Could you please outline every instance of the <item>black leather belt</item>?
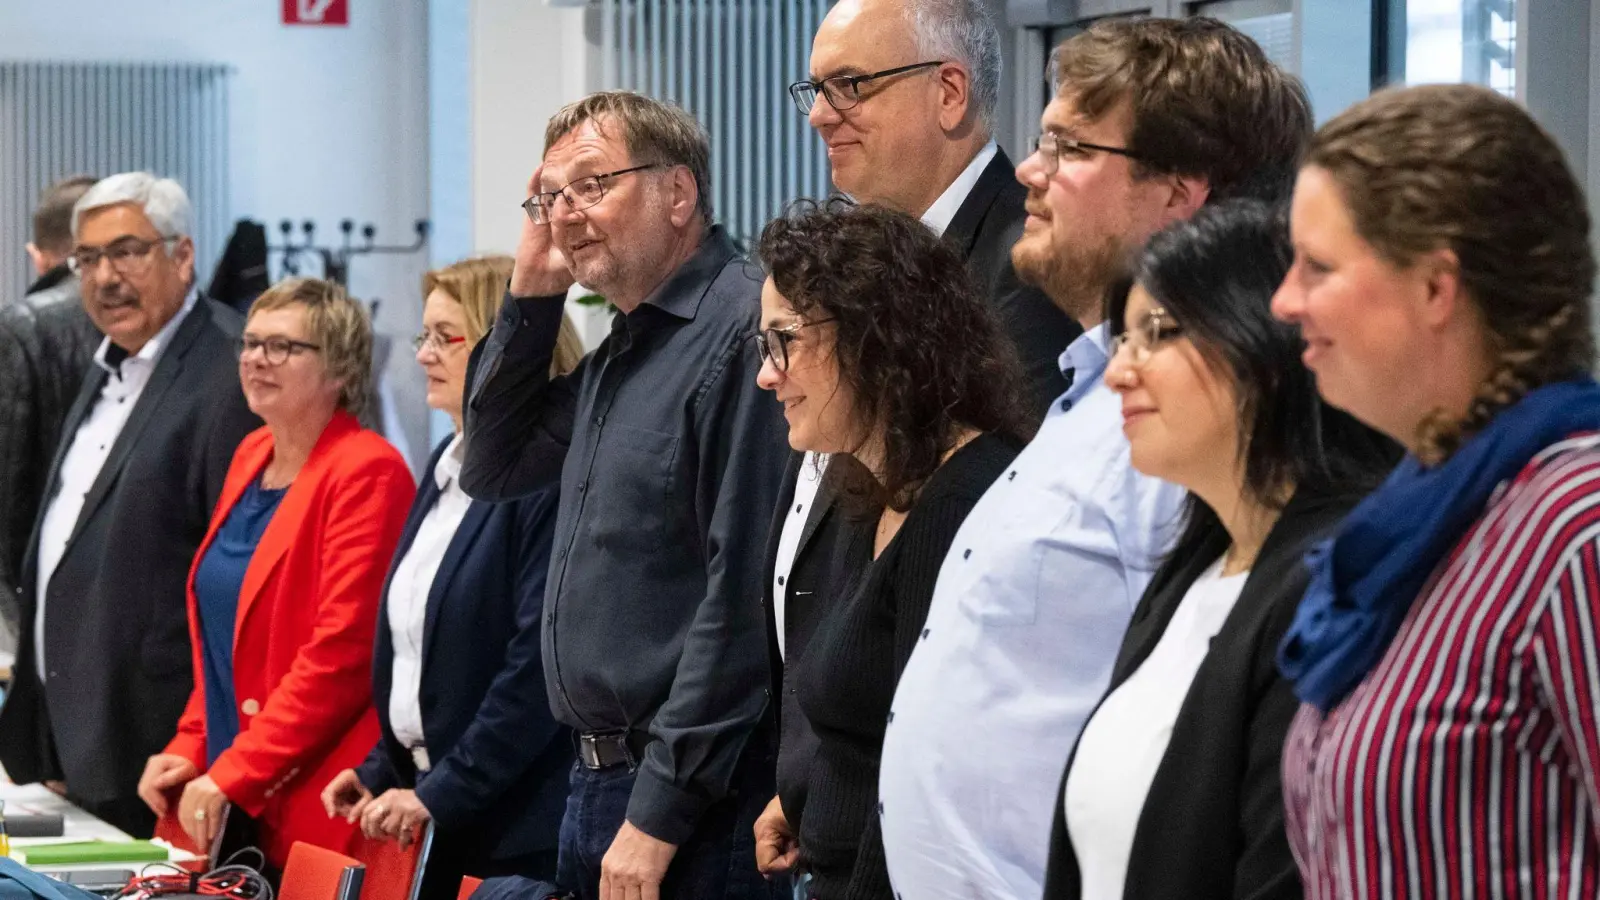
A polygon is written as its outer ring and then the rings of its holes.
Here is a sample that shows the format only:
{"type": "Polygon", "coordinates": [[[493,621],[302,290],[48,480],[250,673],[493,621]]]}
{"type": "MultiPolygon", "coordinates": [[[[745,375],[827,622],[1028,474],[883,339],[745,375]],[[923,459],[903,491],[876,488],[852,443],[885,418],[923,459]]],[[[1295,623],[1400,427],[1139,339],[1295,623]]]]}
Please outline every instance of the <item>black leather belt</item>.
{"type": "Polygon", "coordinates": [[[598,771],[626,765],[631,769],[637,767],[643,758],[645,750],[652,738],[644,731],[603,731],[580,733],[577,741],[578,759],[585,768],[598,771]]]}

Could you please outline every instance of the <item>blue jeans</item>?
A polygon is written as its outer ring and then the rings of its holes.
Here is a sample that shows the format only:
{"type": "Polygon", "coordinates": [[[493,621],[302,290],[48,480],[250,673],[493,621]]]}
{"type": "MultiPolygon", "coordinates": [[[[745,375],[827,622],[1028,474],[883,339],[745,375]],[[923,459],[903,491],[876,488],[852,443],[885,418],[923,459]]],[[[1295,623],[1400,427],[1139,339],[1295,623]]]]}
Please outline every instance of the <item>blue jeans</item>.
{"type": "MultiPolygon", "coordinates": [[[[665,900],[778,900],[780,893],[758,873],[755,865],[753,824],[772,795],[772,765],[761,766],[759,753],[749,753],[738,769],[729,795],[708,809],[690,839],[677,849],[659,894],[665,900]]],[[[628,766],[595,772],[576,763],[572,769],[569,798],[560,831],[558,883],[581,900],[598,900],[602,860],[624,821],[636,774],[628,766]]]]}

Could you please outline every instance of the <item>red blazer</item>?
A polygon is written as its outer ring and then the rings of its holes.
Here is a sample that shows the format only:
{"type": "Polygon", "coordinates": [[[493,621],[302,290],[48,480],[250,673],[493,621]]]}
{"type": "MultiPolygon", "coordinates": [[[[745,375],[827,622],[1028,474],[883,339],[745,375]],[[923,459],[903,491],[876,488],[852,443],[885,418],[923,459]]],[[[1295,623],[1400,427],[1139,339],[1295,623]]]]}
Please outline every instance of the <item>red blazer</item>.
{"type": "MultiPolygon", "coordinates": [[[[377,434],[361,429],[354,417],[340,411],[326,427],[306,463],[282,499],[247,568],[238,602],[233,655],[235,697],[239,708],[240,734],[207,772],[232,803],[259,820],[268,860],[281,867],[295,839],[351,855],[360,837],[358,828],[327,817],[320,800],[321,789],[341,770],[359,766],[380,737],[371,697],[371,660],[380,593],[415,491],[411,475],[399,453],[377,434]]],[[[233,507],[273,456],[273,435],[264,427],[249,435],[237,449],[208,531],[189,576],[187,599],[195,683],[176,735],[164,752],[181,755],[206,771],[204,674],[194,572],[233,507]]]]}

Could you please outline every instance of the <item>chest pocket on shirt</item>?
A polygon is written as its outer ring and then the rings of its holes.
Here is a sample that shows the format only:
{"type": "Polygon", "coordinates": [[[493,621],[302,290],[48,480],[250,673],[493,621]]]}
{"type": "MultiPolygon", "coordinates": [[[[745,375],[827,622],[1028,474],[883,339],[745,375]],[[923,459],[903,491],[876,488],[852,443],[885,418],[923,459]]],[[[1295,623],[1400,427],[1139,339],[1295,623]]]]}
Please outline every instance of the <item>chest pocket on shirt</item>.
{"type": "Polygon", "coordinates": [[[566,485],[564,490],[581,490],[588,533],[597,546],[655,549],[668,536],[672,491],[672,474],[676,459],[678,440],[675,436],[621,424],[606,424],[602,433],[589,477],[577,485],[566,485]]]}

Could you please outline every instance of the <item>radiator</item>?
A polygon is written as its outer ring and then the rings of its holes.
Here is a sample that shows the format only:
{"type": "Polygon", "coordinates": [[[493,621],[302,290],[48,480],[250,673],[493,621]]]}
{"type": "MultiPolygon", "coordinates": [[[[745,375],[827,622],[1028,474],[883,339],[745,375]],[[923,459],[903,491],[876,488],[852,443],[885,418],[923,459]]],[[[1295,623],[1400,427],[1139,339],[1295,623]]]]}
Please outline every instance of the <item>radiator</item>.
{"type": "Polygon", "coordinates": [[[715,215],[741,243],[752,243],[763,225],[797,197],[823,198],[831,192],[826,157],[821,141],[789,99],[786,86],[807,76],[811,38],[831,5],[830,0],[599,0],[602,75],[606,88],[633,90],[683,106],[706,127],[712,144],[712,202],[715,215]]]}
{"type": "Polygon", "coordinates": [[[224,65],[105,63],[0,62],[0,304],[21,296],[33,274],[22,248],[31,233],[31,215],[41,189],[59,178],[79,174],[103,176],[129,170],[146,170],[178,180],[189,193],[195,215],[191,225],[198,250],[199,282],[204,286],[233,226],[229,194],[229,68],[224,65]]]}

